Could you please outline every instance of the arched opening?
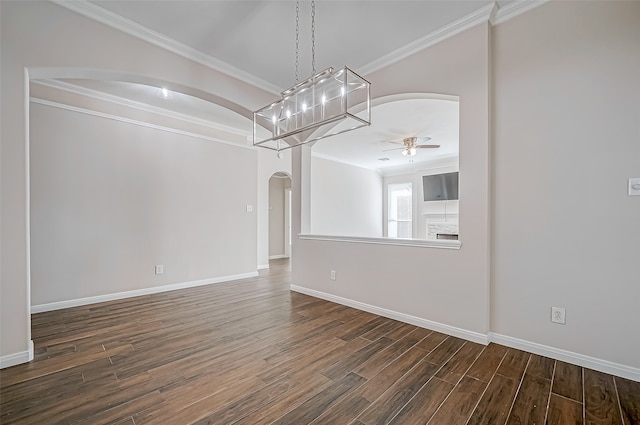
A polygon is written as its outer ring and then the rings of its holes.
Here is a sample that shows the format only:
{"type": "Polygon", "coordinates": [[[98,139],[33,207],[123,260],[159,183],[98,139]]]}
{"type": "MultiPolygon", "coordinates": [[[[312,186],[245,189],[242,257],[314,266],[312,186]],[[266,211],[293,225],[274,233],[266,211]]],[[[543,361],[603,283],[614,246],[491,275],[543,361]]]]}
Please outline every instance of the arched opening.
{"type": "Polygon", "coordinates": [[[457,96],[427,93],[406,93],[373,99],[372,113],[376,118],[370,127],[320,140],[312,146],[310,162],[310,235],[416,240],[458,239],[459,111],[459,100],[457,96]],[[446,177],[453,181],[449,184],[437,184],[446,177]]]}
{"type": "Polygon", "coordinates": [[[269,260],[290,259],[291,255],[292,234],[291,225],[292,221],[291,214],[292,209],[291,200],[291,178],[289,174],[280,171],[273,174],[269,180],[269,260]]]}
{"type": "Polygon", "coordinates": [[[181,84],[145,77],[98,70],[46,68],[29,70],[28,135],[29,175],[27,220],[29,224],[29,303],[32,313],[156,292],[164,288],[197,285],[255,275],[256,258],[246,253],[255,252],[256,220],[252,209],[255,202],[255,150],[250,146],[251,112],[213,94],[181,84]],[[236,185],[219,183],[232,180],[236,185]],[[141,264],[139,269],[133,259],[141,264]]]}

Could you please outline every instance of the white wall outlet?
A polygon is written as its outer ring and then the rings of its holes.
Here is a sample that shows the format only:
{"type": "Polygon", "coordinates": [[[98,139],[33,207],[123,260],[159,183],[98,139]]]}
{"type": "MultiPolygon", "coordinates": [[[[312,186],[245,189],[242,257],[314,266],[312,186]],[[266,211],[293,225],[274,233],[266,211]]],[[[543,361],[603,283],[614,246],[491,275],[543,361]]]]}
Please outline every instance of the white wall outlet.
{"type": "Polygon", "coordinates": [[[251,205],[246,205],[246,212],[249,213],[253,212],[253,206],[251,205]]]}
{"type": "Polygon", "coordinates": [[[330,273],[330,280],[331,280],[335,281],[336,279],[336,272],[335,270],[331,270],[330,273]]]}
{"type": "Polygon", "coordinates": [[[163,265],[155,265],[155,273],[156,275],[160,275],[164,273],[164,269],[163,265]]]}
{"type": "Polygon", "coordinates": [[[552,307],[551,310],[551,320],[553,323],[564,324],[566,323],[565,316],[565,310],[564,308],[552,307]]]}
{"type": "Polygon", "coordinates": [[[628,195],[631,196],[640,196],[640,178],[630,178],[628,181],[628,195]]]}

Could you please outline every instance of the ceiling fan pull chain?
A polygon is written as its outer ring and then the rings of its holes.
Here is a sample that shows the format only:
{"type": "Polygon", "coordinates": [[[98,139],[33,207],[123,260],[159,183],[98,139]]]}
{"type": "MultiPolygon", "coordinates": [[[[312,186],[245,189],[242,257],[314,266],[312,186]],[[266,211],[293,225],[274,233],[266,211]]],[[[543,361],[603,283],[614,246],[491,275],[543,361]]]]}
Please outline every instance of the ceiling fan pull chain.
{"type": "Polygon", "coordinates": [[[315,58],[315,0],[312,0],[311,3],[312,12],[311,16],[311,20],[312,44],[312,75],[316,75],[315,58]]]}
{"type": "Polygon", "coordinates": [[[299,81],[299,6],[300,0],[296,0],[296,46],[295,69],[295,83],[297,84],[299,81]]]}

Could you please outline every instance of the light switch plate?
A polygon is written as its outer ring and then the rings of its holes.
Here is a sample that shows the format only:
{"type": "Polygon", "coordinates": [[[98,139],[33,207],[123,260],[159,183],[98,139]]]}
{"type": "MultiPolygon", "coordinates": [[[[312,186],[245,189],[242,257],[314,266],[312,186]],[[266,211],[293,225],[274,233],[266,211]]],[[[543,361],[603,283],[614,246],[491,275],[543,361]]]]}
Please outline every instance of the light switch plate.
{"type": "Polygon", "coordinates": [[[251,205],[246,205],[246,212],[250,213],[253,212],[253,206],[251,205]]]}
{"type": "Polygon", "coordinates": [[[640,178],[631,178],[629,179],[628,188],[628,195],[631,196],[640,196],[640,178]]]}

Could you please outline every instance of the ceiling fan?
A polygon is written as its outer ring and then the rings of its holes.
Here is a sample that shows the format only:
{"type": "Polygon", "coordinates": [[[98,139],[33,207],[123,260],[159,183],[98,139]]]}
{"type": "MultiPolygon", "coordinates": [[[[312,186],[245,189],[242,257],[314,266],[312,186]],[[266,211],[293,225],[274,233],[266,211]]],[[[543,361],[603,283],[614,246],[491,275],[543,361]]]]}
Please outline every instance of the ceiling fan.
{"type": "MultiPolygon", "coordinates": [[[[408,137],[404,138],[402,142],[404,146],[400,148],[396,148],[384,150],[385,151],[397,150],[402,149],[402,154],[405,156],[413,156],[417,153],[417,149],[422,148],[432,149],[441,147],[440,145],[430,144],[420,144],[432,139],[429,137],[420,137],[422,138],[414,137],[408,137]]],[[[390,142],[393,143],[398,143],[396,142],[390,142]]]]}

